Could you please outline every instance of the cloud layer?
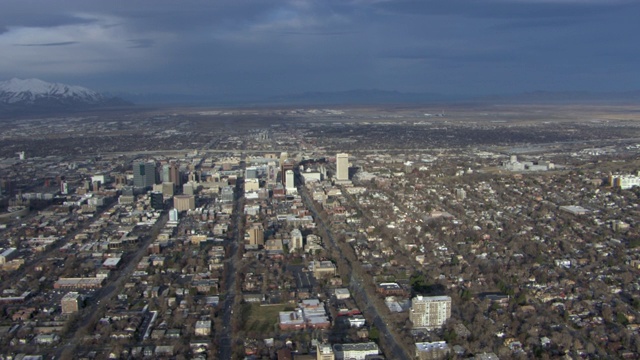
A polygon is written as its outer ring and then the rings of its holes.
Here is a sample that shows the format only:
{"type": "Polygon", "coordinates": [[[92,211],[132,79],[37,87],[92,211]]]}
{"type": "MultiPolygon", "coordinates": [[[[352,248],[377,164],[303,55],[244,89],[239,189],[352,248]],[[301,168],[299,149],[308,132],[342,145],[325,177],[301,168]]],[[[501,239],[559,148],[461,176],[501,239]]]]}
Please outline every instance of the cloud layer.
{"type": "Polygon", "coordinates": [[[634,35],[640,32],[637,17],[640,12],[640,2],[624,0],[251,0],[184,1],[154,0],[127,2],[64,0],[53,2],[42,0],[4,0],[0,20],[0,79],[14,77],[38,77],[44,80],[75,83],[101,90],[142,92],[226,94],[273,95],[310,91],[327,91],[369,88],[388,90],[438,92],[453,94],[483,94],[538,90],[628,90],[638,88],[640,73],[636,60],[640,55],[640,47],[635,45],[634,35]]]}

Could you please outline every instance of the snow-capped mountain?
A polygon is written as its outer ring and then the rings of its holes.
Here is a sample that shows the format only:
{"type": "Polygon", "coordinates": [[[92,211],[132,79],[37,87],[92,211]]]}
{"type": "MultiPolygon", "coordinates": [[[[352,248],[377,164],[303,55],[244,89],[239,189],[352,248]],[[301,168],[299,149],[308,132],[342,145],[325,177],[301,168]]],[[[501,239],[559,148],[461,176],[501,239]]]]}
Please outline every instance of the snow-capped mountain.
{"type": "Polygon", "coordinates": [[[70,106],[75,107],[79,106],[84,107],[107,105],[121,105],[126,102],[119,99],[115,99],[107,98],[95,91],[82,87],[69,85],[58,83],[50,83],[37,79],[21,79],[13,78],[11,80],[0,82],[0,104],[13,108],[18,107],[65,107],[70,106]]]}

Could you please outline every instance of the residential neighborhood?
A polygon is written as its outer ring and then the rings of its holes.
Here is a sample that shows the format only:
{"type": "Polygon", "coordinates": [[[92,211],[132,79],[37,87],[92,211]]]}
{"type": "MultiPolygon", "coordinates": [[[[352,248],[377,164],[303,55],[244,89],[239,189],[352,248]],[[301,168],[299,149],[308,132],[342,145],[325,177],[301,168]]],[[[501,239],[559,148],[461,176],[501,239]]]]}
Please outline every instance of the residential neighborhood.
{"type": "MultiPolygon", "coordinates": [[[[640,351],[640,269],[639,148],[626,134],[640,130],[629,122],[586,123],[569,118],[552,130],[530,122],[477,123],[466,113],[424,121],[421,110],[397,111],[392,121],[372,110],[235,110],[224,113],[138,114],[140,122],[117,120],[97,123],[93,117],[73,119],[74,127],[128,133],[105,144],[67,145],[84,151],[68,155],[61,149],[3,147],[0,162],[3,207],[0,226],[0,353],[3,359],[420,359],[637,358],[640,351]],[[490,134],[503,130],[523,137],[505,141],[490,134]],[[595,131],[602,142],[594,148],[595,131]],[[262,123],[264,115],[278,120],[262,123]]],[[[37,139],[44,129],[53,134],[64,131],[57,121],[35,121],[21,130],[37,139]]],[[[18,132],[3,133],[4,142],[18,132]]]]}

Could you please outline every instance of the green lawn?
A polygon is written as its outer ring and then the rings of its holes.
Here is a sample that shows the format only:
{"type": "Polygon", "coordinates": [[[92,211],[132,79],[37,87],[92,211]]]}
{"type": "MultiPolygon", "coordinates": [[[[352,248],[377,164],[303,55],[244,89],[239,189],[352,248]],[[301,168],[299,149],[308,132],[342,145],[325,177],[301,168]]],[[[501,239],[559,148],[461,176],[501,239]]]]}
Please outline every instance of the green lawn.
{"type": "Polygon", "coordinates": [[[282,304],[276,305],[262,306],[259,304],[242,304],[242,326],[245,331],[268,332],[272,330],[274,326],[278,321],[278,316],[280,311],[284,311],[291,308],[291,306],[282,304]]]}

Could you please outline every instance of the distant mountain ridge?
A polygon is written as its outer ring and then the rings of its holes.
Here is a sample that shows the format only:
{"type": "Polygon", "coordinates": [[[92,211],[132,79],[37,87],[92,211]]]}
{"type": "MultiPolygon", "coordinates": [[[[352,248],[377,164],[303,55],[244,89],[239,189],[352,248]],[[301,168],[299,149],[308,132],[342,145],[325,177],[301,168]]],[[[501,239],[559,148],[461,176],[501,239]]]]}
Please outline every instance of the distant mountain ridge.
{"type": "Polygon", "coordinates": [[[59,110],[65,110],[82,109],[96,107],[121,106],[130,105],[132,104],[118,98],[114,98],[106,97],[95,91],[79,86],[56,83],[51,83],[38,79],[23,79],[13,78],[9,80],[0,82],[0,109],[11,111],[20,111],[29,110],[33,111],[54,109],[59,110]]]}
{"type": "Polygon", "coordinates": [[[435,93],[405,93],[397,91],[392,91],[372,89],[358,89],[353,90],[330,92],[307,92],[299,94],[280,96],[268,98],[266,102],[278,102],[300,104],[308,103],[323,104],[347,104],[351,103],[360,104],[393,103],[428,103],[446,101],[452,100],[452,97],[435,93]]]}
{"type": "Polygon", "coordinates": [[[406,93],[395,91],[373,90],[352,90],[348,91],[326,92],[309,92],[268,98],[263,102],[271,102],[287,104],[347,104],[420,104],[453,103],[461,102],[468,103],[554,104],[571,103],[618,103],[629,102],[640,103],[640,91],[614,92],[560,91],[539,91],[509,94],[487,95],[448,95],[436,93],[406,93]]]}
{"type": "Polygon", "coordinates": [[[126,107],[134,105],[125,99],[141,104],[156,106],[170,105],[189,106],[242,106],[301,105],[305,106],[324,105],[426,104],[457,103],[482,104],[550,104],[625,103],[640,103],[640,91],[612,92],[566,91],[537,91],[521,93],[488,95],[450,95],[428,92],[407,92],[373,89],[362,89],[339,91],[323,91],[286,94],[273,96],[253,94],[233,94],[217,95],[204,93],[182,94],[166,93],[162,91],[155,93],[128,93],[124,92],[102,93],[80,86],[52,83],[37,79],[13,79],[0,82],[0,114],[9,114],[78,111],[96,109],[126,107]]]}
{"type": "Polygon", "coordinates": [[[539,103],[543,104],[582,103],[620,103],[631,102],[636,103],[640,102],[640,90],[634,91],[606,92],[570,91],[537,91],[504,95],[500,95],[477,97],[475,100],[479,102],[498,102],[532,104],[539,103]]]}

